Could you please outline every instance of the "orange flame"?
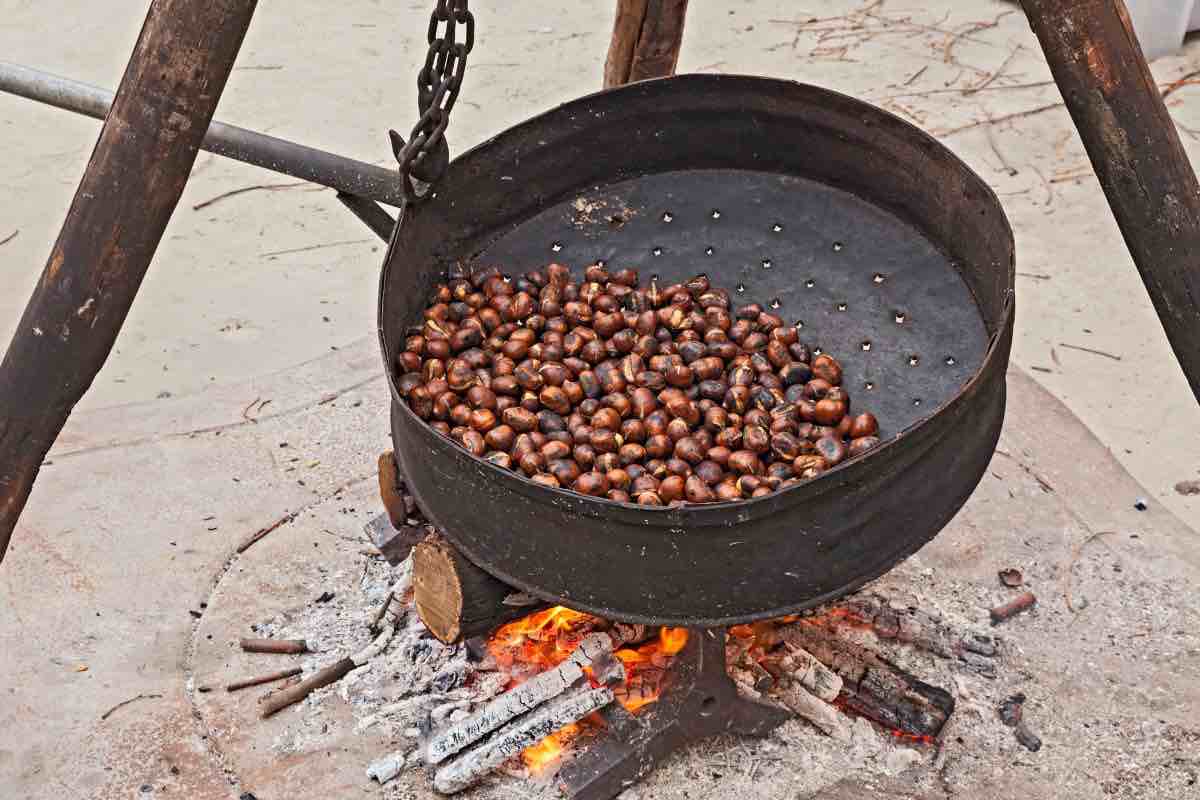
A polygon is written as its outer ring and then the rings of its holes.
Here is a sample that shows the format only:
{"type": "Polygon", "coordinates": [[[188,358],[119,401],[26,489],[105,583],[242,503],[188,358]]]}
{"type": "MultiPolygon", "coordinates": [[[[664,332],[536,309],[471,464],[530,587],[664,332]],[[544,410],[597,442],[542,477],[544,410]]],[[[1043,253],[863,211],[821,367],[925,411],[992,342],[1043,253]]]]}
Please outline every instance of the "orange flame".
{"type": "Polygon", "coordinates": [[[567,746],[582,731],[578,724],[570,724],[543,739],[538,743],[527,748],[522,752],[521,756],[524,763],[530,770],[536,774],[543,772],[546,768],[557,761],[565,751],[567,746]]]}
{"type": "Polygon", "coordinates": [[[674,655],[678,653],[686,646],[688,639],[688,632],[686,628],[671,628],[663,627],[660,632],[660,647],[662,652],[667,655],[674,655]]]}
{"type": "MultiPolygon", "coordinates": [[[[609,626],[603,619],[557,606],[517,620],[498,629],[487,644],[498,665],[510,675],[510,688],[537,674],[560,664],[570,656],[582,638],[594,631],[609,626]]],[[[661,628],[658,639],[635,648],[629,647],[618,649],[614,654],[626,667],[626,682],[613,690],[624,709],[632,713],[658,700],[664,688],[664,676],[673,659],[685,646],[688,640],[688,630],[683,628],[661,628]]],[[[570,725],[525,750],[521,757],[529,769],[539,773],[558,761],[571,741],[585,730],[582,725],[570,725]]]]}

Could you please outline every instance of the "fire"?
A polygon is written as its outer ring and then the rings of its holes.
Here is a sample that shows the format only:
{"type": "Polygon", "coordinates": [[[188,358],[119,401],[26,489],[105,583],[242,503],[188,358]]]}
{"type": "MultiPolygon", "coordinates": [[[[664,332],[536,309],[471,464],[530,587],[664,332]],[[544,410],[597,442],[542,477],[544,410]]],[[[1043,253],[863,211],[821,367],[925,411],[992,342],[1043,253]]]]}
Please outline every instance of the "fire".
{"type": "Polygon", "coordinates": [[[674,655],[678,653],[686,646],[688,639],[688,632],[686,628],[671,628],[663,627],[660,632],[660,647],[662,652],[667,655],[674,655]]]}
{"type": "Polygon", "coordinates": [[[569,743],[582,731],[578,724],[570,724],[545,738],[538,743],[527,748],[520,754],[524,763],[535,774],[542,772],[561,757],[569,743]]]}
{"type": "MultiPolygon", "coordinates": [[[[489,651],[510,677],[510,688],[566,660],[586,635],[609,626],[605,620],[560,606],[556,606],[509,623],[496,631],[488,644],[489,651]]],[[[636,647],[623,647],[614,654],[626,667],[626,682],[613,690],[617,699],[628,712],[634,713],[658,700],[663,691],[666,673],[674,657],[687,645],[688,629],[663,627],[656,639],[636,647]]],[[[527,767],[537,773],[559,759],[571,741],[585,730],[582,725],[570,725],[525,750],[521,756],[527,767]]]]}

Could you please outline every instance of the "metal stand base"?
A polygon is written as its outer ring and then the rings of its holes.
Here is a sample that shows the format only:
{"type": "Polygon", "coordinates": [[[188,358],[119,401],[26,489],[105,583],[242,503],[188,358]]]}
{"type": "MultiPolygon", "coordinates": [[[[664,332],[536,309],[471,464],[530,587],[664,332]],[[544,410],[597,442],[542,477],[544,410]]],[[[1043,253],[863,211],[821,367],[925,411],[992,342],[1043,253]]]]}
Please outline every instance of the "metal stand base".
{"type": "Polygon", "coordinates": [[[635,716],[616,705],[603,713],[607,728],[562,768],[559,778],[565,796],[574,800],[610,800],[645,776],[673,751],[703,738],[724,733],[762,737],[792,716],[785,710],[741,698],[726,671],[725,655],[726,629],[692,629],[686,646],[670,668],[671,681],[658,701],[635,716]]]}

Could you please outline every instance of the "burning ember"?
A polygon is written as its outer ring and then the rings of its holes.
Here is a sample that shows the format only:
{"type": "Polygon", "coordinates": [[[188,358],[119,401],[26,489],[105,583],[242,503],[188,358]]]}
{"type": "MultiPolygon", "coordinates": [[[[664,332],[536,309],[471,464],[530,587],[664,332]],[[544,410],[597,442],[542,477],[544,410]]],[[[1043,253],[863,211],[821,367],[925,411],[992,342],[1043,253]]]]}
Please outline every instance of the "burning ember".
{"type": "MultiPolygon", "coordinates": [[[[521,618],[498,629],[489,640],[488,649],[498,664],[510,677],[509,690],[534,676],[557,666],[570,657],[585,635],[612,627],[607,620],[559,606],[521,618]]],[[[613,690],[617,699],[628,712],[634,713],[658,700],[664,688],[664,679],[675,655],[683,649],[689,639],[687,629],[663,627],[656,639],[637,646],[629,645],[616,650],[614,654],[625,666],[626,676],[624,683],[613,690]]],[[[581,725],[570,725],[523,751],[522,758],[527,767],[536,772],[557,761],[571,741],[585,731],[587,725],[598,726],[600,722],[590,720],[581,725]]]]}

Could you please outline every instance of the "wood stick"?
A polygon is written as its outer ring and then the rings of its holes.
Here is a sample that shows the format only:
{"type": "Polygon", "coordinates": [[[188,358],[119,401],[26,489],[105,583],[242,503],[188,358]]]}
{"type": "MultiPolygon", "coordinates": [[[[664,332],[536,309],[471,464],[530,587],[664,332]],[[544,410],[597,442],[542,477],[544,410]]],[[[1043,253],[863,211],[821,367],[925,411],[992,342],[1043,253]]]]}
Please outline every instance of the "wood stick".
{"type": "Polygon", "coordinates": [[[623,85],[628,82],[634,53],[641,31],[647,8],[648,0],[617,0],[614,27],[604,69],[604,88],[611,88],[623,85]]]}
{"type": "Polygon", "coordinates": [[[993,625],[997,625],[1028,609],[1032,608],[1036,603],[1036,596],[1031,592],[1024,592],[1009,602],[990,610],[990,616],[993,625]]]}
{"type": "Polygon", "coordinates": [[[253,638],[242,638],[239,643],[243,652],[273,654],[303,654],[309,652],[306,640],[298,639],[275,639],[253,638]]]}
{"type": "Polygon", "coordinates": [[[850,737],[850,725],[838,709],[812,694],[797,682],[792,682],[780,690],[775,696],[788,708],[826,734],[840,741],[847,741],[850,737]]]}
{"type": "Polygon", "coordinates": [[[264,719],[293,704],[301,701],[314,691],[338,681],[357,666],[351,658],[345,658],[325,668],[295,686],[277,693],[264,703],[260,716],[264,719]]]}
{"type": "Polygon", "coordinates": [[[604,634],[592,634],[585,638],[571,657],[553,669],[546,671],[505,693],[464,720],[453,724],[430,740],[425,755],[426,761],[431,764],[438,764],[507,724],[521,715],[562,694],[583,677],[583,667],[612,650],[611,639],[604,634]]]}
{"type": "Polygon", "coordinates": [[[788,640],[785,633],[785,645],[790,653],[779,664],[790,676],[793,680],[797,681],[813,694],[825,702],[833,702],[844,687],[842,678],[823,664],[803,647],[788,640]]]}
{"type": "Polygon", "coordinates": [[[1171,346],[1196,397],[1200,401],[1200,272],[1193,255],[1200,250],[1200,185],[1140,47],[1124,2],[1109,0],[1021,0],[1047,60],[1171,346]]]}
{"type": "Polygon", "coordinates": [[[0,366],[0,562],[46,456],[70,414],[107,359],[182,192],[252,16],[257,0],[153,0],[106,120],[57,239],[0,366]]]}
{"type": "Polygon", "coordinates": [[[554,700],[528,715],[525,719],[472,749],[438,770],[434,780],[434,789],[443,794],[452,794],[466,789],[507,760],[562,728],[578,721],[614,701],[614,693],[608,688],[580,688],[554,700]]]}
{"type": "Polygon", "coordinates": [[[687,0],[618,0],[613,33],[604,70],[605,88],[611,88],[635,81],[673,75],[677,66],[687,8],[687,0]]]}
{"type": "Polygon", "coordinates": [[[302,674],[303,670],[300,666],[265,675],[239,680],[226,685],[226,690],[231,693],[238,690],[284,679],[302,674]]]}
{"type": "Polygon", "coordinates": [[[433,635],[443,643],[451,644],[477,636],[488,635],[501,625],[549,607],[548,603],[529,606],[507,606],[504,601],[517,590],[495,578],[462,556],[452,544],[442,537],[435,535],[416,545],[412,551],[414,601],[419,617],[433,635]]]}

